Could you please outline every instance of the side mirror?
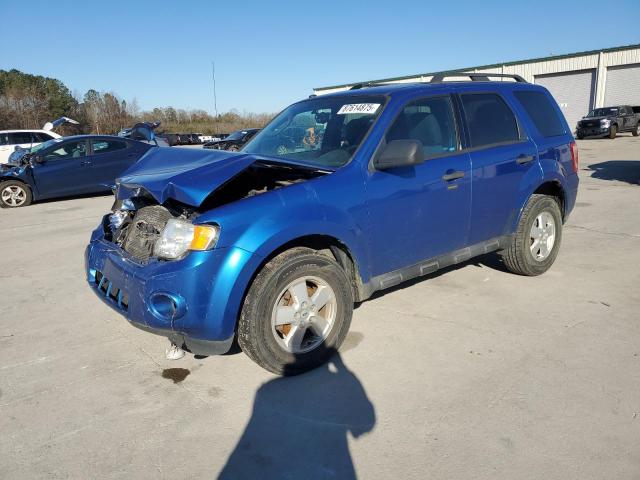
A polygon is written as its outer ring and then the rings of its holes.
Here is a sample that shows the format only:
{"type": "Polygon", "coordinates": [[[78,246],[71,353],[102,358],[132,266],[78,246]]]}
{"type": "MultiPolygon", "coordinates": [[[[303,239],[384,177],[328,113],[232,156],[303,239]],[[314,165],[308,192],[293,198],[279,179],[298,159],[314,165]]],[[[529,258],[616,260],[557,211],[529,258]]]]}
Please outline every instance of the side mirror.
{"type": "Polygon", "coordinates": [[[422,143],[416,140],[394,140],[387,144],[384,149],[374,162],[374,167],[379,170],[384,170],[401,167],[417,165],[423,163],[425,160],[422,143]]]}
{"type": "Polygon", "coordinates": [[[41,164],[45,163],[46,161],[44,156],[40,154],[35,154],[31,156],[30,160],[34,162],[34,163],[41,164]]]}

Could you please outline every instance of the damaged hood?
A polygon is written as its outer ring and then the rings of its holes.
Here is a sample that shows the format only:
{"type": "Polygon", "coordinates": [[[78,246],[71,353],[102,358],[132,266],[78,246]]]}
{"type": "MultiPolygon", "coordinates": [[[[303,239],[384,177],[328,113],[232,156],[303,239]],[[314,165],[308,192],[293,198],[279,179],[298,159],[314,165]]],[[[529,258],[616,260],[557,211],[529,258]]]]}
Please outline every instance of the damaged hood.
{"type": "Polygon", "coordinates": [[[180,148],[153,148],[117,180],[118,188],[117,197],[121,200],[130,196],[130,191],[141,188],[148,192],[160,205],[170,198],[191,206],[197,207],[206,199],[209,194],[261,158],[255,155],[215,150],[195,150],[180,148]]]}

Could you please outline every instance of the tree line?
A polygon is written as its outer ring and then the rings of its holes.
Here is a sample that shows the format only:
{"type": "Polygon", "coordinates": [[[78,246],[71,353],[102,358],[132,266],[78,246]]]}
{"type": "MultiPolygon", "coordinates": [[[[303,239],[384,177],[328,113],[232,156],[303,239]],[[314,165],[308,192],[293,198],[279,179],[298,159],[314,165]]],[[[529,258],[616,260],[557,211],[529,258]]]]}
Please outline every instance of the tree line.
{"type": "Polygon", "coordinates": [[[272,114],[240,113],[234,110],[214,116],[203,110],[193,110],[177,109],[172,107],[156,108],[149,111],[141,111],[135,99],[129,103],[112,92],[101,92],[91,89],[81,96],[73,93],[60,80],[26,73],[13,69],[8,71],[0,70],[0,129],[28,129],[41,128],[46,122],[64,116],[78,120],[79,125],[65,125],[59,128],[58,132],[66,135],[84,133],[113,134],[140,121],[158,121],[162,122],[161,131],[177,133],[188,133],[195,132],[207,134],[226,133],[245,128],[261,128],[274,116],[272,114]]]}

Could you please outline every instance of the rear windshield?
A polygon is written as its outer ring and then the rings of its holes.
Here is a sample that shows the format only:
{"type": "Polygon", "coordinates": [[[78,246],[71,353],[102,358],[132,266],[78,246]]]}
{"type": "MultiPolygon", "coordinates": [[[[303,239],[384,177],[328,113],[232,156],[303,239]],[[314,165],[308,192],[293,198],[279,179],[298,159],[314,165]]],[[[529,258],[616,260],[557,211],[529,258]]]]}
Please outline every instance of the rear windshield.
{"type": "Polygon", "coordinates": [[[536,91],[515,91],[514,95],[523,107],[533,122],[540,134],[545,137],[550,137],[564,135],[566,131],[558,115],[557,111],[552,104],[549,98],[544,92],[536,91]]]}

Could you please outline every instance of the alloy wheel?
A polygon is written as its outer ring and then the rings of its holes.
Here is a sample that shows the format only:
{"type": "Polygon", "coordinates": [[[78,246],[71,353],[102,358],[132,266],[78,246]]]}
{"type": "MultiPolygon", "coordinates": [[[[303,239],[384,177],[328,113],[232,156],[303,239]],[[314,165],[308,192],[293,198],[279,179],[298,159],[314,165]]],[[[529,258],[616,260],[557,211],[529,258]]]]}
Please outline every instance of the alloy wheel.
{"type": "Polygon", "coordinates": [[[26,191],[21,187],[17,185],[11,185],[4,188],[1,193],[1,198],[4,203],[9,206],[14,207],[18,207],[22,205],[26,202],[27,196],[26,191]]]}
{"type": "Polygon", "coordinates": [[[335,322],[337,311],[337,302],[335,293],[328,283],[318,277],[306,276],[295,280],[285,287],[278,296],[272,312],[271,324],[274,337],[281,348],[290,353],[297,354],[310,352],[319,346],[328,336],[335,322]]]}
{"type": "Polygon", "coordinates": [[[554,246],[556,234],[556,228],[554,219],[550,212],[542,211],[535,219],[531,228],[530,235],[530,250],[533,257],[536,261],[544,261],[550,254],[554,246]]]}

